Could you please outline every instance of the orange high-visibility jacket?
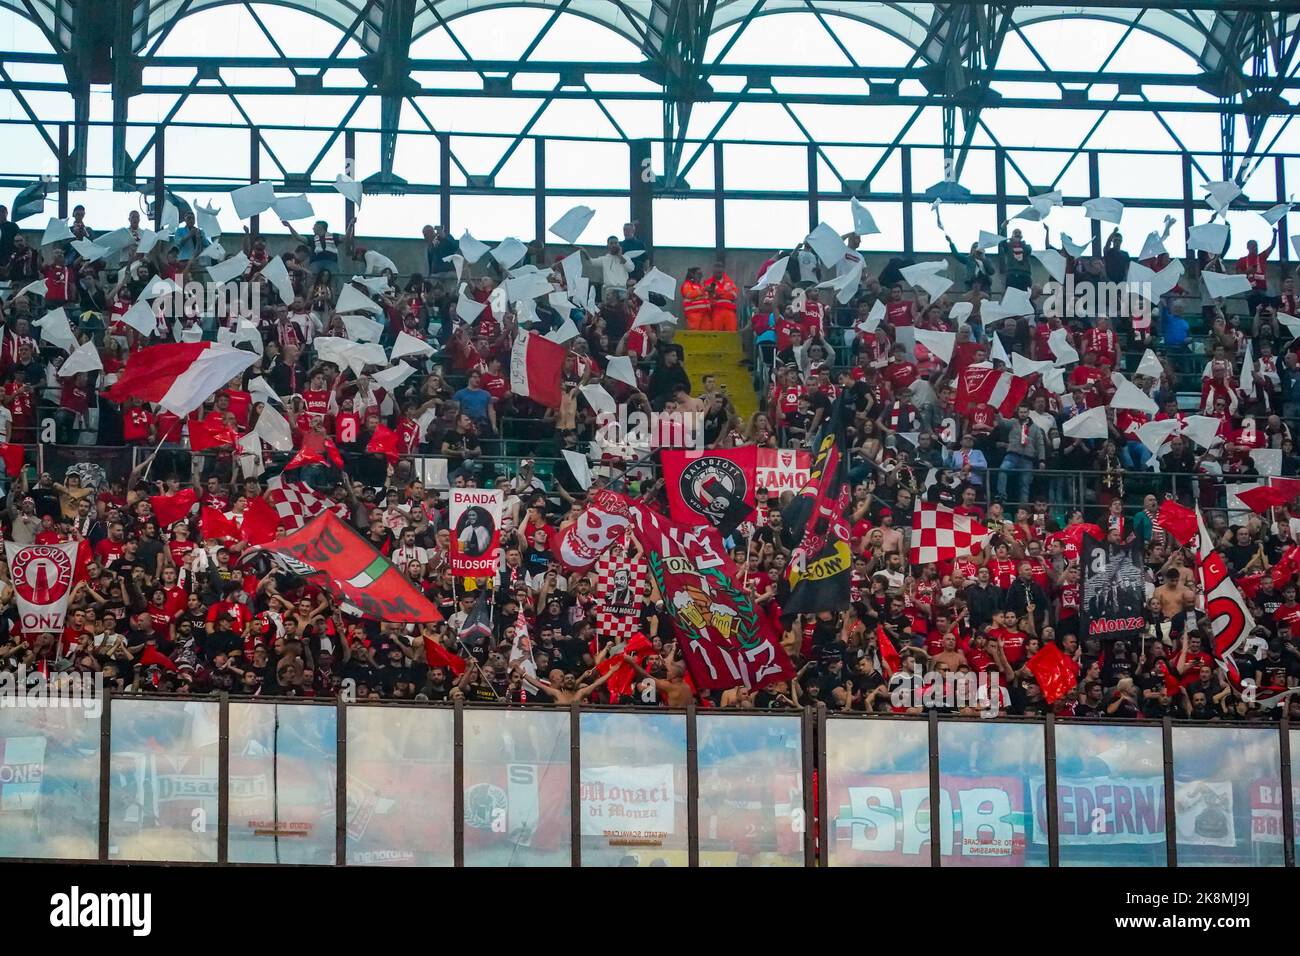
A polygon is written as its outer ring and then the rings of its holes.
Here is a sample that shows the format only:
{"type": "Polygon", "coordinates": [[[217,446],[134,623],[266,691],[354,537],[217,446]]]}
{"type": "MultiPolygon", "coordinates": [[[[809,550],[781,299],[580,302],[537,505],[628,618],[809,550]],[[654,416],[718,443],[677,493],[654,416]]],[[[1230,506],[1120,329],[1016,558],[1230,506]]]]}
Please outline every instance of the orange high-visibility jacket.
{"type": "Polygon", "coordinates": [[[684,314],[688,319],[692,317],[700,318],[708,315],[710,311],[710,301],[709,294],[700,283],[688,280],[683,282],[681,289],[682,293],[683,307],[684,314]]]}

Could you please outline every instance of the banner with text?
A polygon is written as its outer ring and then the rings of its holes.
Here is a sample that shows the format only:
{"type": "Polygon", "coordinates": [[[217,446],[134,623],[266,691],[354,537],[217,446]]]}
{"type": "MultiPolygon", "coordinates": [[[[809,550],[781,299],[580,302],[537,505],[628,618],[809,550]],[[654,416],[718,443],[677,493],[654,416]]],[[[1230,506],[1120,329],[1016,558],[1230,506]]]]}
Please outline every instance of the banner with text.
{"type": "Polygon", "coordinates": [[[453,575],[464,577],[489,577],[497,572],[500,547],[500,524],[503,496],[499,489],[453,488],[450,493],[451,554],[449,559],[453,575]]]}

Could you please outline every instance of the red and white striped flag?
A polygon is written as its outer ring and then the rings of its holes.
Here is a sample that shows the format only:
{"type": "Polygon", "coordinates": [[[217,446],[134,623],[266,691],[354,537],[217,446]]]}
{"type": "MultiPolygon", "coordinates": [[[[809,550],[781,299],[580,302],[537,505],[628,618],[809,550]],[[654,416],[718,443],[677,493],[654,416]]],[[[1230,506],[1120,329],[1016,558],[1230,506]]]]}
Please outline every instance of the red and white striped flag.
{"type": "Polygon", "coordinates": [[[561,378],[563,365],[568,349],[539,335],[521,330],[518,334],[511,353],[510,384],[512,393],[528,398],[546,407],[558,408],[562,400],[561,378]]]}
{"type": "Polygon", "coordinates": [[[913,566],[933,564],[979,553],[989,534],[988,529],[967,516],[958,514],[943,505],[917,500],[913,516],[910,561],[913,566]]]}

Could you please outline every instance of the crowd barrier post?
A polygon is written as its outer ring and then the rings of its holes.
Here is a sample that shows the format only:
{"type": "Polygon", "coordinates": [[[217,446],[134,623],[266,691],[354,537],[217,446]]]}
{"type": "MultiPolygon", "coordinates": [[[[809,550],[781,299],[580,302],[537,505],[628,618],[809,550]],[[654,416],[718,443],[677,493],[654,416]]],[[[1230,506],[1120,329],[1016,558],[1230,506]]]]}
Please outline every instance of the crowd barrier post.
{"type": "Polygon", "coordinates": [[[827,708],[824,702],[818,702],[817,707],[817,747],[816,780],[817,786],[815,803],[816,811],[817,844],[816,851],[817,865],[824,867],[829,866],[829,820],[827,770],[827,708]]]}
{"type": "Polygon", "coordinates": [[[111,754],[111,718],[113,694],[111,688],[105,683],[102,715],[100,719],[100,760],[98,826],[98,860],[103,863],[109,860],[110,786],[111,754]]]}
{"type": "Polygon", "coordinates": [[[1176,809],[1172,738],[1172,720],[1167,714],[1162,721],[1162,743],[1165,796],[1165,819],[1167,858],[1167,866],[1174,869],[1177,865],[1177,840],[1175,818],[1176,809]]]}
{"type": "Polygon", "coordinates": [[[348,803],[347,782],[347,701],[341,694],[336,701],[336,751],[335,866],[341,867],[346,865],[347,851],[347,807],[348,803]]]}
{"type": "Polygon", "coordinates": [[[217,794],[218,814],[217,824],[218,828],[218,864],[228,863],[229,851],[229,789],[230,755],[229,751],[230,729],[229,694],[222,691],[219,696],[218,790],[217,794]]]}
{"type": "MultiPolygon", "coordinates": [[[[809,708],[804,708],[801,715],[802,764],[803,786],[803,823],[804,867],[816,866],[814,835],[815,816],[814,787],[817,781],[815,773],[814,726],[815,716],[809,708]]],[[[824,704],[819,705],[824,711],[824,704]]]]}
{"type": "Polygon", "coordinates": [[[928,714],[928,759],[929,781],[930,831],[930,860],[932,868],[942,867],[940,834],[935,831],[939,827],[940,787],[939,744],[939,724],[937,711],[931,709],[928,714]]]}
{"type": "Polygon", "coordinates": [[[1048,866],[1054,868],[1059,867],[1060,861],[1058,805],[1056,755],[1055,715],[1049,711],[1045,717],[1044,738],[1044,765],[1045,811],[1048,835],[1048,866]]]}
{"type": "Polygon", "coordinates": [[[698,804],[699,792],[696,706],[693,700],[686,707],[687,793],[688,867],[699,867],[699,811],[698,804]]]}
{"type": "Polygon", "coordinates": [[[1295,867],[1295,844],[1294,803],[1289,719],[1284,715],[1279,722],[1280,743],[1280,775],[1282,787],[1282,810],[1284,867],[1295,867]]]}
{"type": "Polygon", "coordinates": [[[581,841],[582,826],[581,805],[581,779],[580,706],[576,701],[570,704],[570,786],[571,864],[575,869],[582,866],[581,841]]]}
{"type": "Polygon", "coordinates": [[[465,815],[464,798],[464,699],[458,699],[454,701],[453,714],[453,866],[459,868],[464,866],[465,851],[464,846],[464,819],[465,815]]]}

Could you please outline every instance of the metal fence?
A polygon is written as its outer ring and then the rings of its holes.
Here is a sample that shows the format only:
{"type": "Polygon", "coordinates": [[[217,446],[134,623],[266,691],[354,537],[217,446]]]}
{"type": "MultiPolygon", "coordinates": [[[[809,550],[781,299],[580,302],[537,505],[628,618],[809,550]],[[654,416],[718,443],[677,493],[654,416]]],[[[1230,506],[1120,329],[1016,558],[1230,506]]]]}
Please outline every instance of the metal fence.
{"type": "Polygon", "coordinates": [[[228,864],[450,866],[1070,866],[1293,866],[1296,852],[1289,724],[1204,724],[878,716],[796,712],[421,705],[116,695],[100,712],[52,707],[0,706],[0,859],[228,864]]]}

